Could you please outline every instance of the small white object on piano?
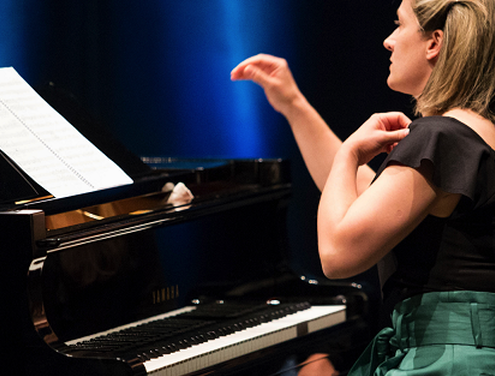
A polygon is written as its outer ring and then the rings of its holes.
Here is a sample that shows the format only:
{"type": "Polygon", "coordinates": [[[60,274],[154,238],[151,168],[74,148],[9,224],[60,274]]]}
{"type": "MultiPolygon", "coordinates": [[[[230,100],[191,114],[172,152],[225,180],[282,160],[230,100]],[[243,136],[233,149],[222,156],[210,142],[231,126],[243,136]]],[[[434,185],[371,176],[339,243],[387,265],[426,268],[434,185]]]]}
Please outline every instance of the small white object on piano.
{"type": "Polygon", "coordinates": [[[167,203],[176,206],[184,205],[190,203],[194,198],[194,196],[190,190],[189,190],[184,183],[180,182],[174,185],[175,184],[169,182],[169,183],[165,184],[163,188],[162,187],[162,192],[170,192],[170,195],[167,200],[167,203]]]}

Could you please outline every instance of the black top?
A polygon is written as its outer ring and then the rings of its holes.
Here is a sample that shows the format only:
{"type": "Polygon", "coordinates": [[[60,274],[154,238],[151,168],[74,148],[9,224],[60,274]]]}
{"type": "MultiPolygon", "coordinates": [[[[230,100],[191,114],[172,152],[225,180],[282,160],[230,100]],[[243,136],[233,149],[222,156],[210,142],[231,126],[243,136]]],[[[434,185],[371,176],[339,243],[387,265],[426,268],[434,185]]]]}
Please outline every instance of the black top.
{"type": "Polygon", "coordinates": [[[422,118],[414,121],[410,126],[411,132],[388,156],[378,171],[377,176],[392,162],[402,164],[416,169],[423,163],[431,163],[433,170],[432,183],[446,192],[461,194],[461,200],[452,214],[447,218],[429,216],[393,250],[398,262],[397,269],[384,286],[384,294],[386,306],[391,308],[399,301],[410,296],[425,292],[445,290],[470,290],[495,292],[495,152],[478,134],[465,124],[452,118],[436,116],[422,118]]]}

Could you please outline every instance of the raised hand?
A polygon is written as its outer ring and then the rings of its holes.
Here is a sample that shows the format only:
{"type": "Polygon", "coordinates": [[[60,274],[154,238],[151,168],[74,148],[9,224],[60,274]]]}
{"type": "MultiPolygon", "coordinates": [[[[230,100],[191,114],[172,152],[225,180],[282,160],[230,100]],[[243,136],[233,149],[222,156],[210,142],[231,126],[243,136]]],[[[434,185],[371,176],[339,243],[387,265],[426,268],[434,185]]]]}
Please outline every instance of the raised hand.
{"type": "MultiPolygon", "coordinates": [[[[330,172],[335,155],[342,145],[342,142],[325,121],[311,105],[300,91],[296,83],[285,59],[263,54],[259,54],[245,60],[231,71],[231,80],[250,80],[260,85],[264,90],[268,100],[274,109],[284,115],[290,125],[299,148],[310,173],[317,187],[322,190],[330,172]]],[[[360,192],[367,188],[375,175],[374,171],[367,166],[360,169],[358,173],[359,187],[360,192]]]]}
{"type": "Polygon", "coordinates": [[[287,116],[291,109],[292,104],[299,99],[304,99],[293,77],[286,60],[282,58],[264,54],[259,54],[245,60],[232,70],[231,75],[231,80],[250,80],[260,85],[264,90],[268,100],[275,110],[287,116]]]}

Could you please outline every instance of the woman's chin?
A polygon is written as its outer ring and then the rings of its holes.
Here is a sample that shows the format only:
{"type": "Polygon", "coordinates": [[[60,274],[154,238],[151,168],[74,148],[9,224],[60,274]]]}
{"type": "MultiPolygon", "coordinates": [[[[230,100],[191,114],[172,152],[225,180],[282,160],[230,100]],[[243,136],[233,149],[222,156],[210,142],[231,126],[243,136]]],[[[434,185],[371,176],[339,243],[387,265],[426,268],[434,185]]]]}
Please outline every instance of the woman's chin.
{"type": "Polygon", "coordinates": [[[410,90],[412,89],[404,86],[406,85],[402,85],[398,82],[394,80],[389,76],[387,80],[387,84],[390,89],[396,92],[408,95],[416,96],[413,92],[415,90],[410,90]]]}

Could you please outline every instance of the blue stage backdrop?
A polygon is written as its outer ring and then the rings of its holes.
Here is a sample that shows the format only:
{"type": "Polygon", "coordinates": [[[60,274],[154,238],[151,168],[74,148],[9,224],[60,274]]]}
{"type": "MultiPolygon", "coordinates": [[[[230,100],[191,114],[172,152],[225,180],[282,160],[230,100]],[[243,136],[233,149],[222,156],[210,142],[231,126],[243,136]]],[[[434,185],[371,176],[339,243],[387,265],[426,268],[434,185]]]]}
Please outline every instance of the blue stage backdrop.
{"type": "Polygon", "coordinates": [[[45,43],[47,26],[43,24],[46,6],[43,2],[32,0],[0,0],[0,67],[10,66],[14,66],[21,75],[28,81],[33,82],[38,79],[40,64],[44,60],[42,56],[43,44],[45,43]]]}
{"type": "Polygon", "coordinates": [[[316,247],[315,218],[318,194],[305,169],[287,124],[281,115],[272,110],[259,87],[251,83],[230,81],[230,70],[244,58],[262,52],[286,57],[302,90],[340,136],[345,137],[374,112],[404,108],[404,99],[391,94],[385,86],[389,54],[380,44],[392,29],[396,4],[391,0],[387,2],[363,0],[346,1],[268,0],[94,0],[77,1],[57,0],[0,0],[0,66],[13,66],[35,87],[50,82],[71,92],[132,151],[139,155],[159,155],[183,157],[265,158],[272,157],[290,158],[293,167],[294,194],[289,217],[289,227],[296,268],[320,273],[316,247]]]}
{"type": "Polygon", "coordinates": [[[142,3],[134,2],[123,8],[121,2],[115,1],[114,12],[109,18],[114,40],[120,39],[121,43],[114,44],[114,50],[110,59],[117,58],[111,65],[115,76],[115,88],[113,97],[116,108],[137,109],[140,113],[130,117],[123,112],[113,113],[118,124],[125,124],[127,128],[125,139],[136,141],[136,131],[144,126],[156,136],[139,147],[142,151],[158,153],[185,154],[189,156],[214,156],[247,157],[274,156],[272,135],[281,132],[277,124],[281,118],[271,110],[259,94],[261,89],[252,84],[230,82],[230,70],[243,59],[260,51],[272,51],[284,56],[291,56],[294,45],[292,29],[293,21],[289,0],[262,1],[215,0],[211,1],[190,0],[186,1],[155,1],[153,6],[143,7],[142,3]],[[164,149],[167,139],[176,140],[164,149]],[[130,119],[137,120],[133,125],[130,119]]]}

